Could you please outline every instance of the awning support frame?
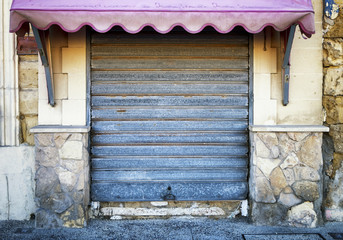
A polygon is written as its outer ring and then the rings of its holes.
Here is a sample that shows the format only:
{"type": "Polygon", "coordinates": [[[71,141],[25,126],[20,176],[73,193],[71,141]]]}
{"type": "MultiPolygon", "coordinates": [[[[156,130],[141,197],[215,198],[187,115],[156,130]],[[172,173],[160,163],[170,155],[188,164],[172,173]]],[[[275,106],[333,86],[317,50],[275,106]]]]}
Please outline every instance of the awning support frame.
{"type": "Polygon", "coordinates": [[[283,74],[282,79],[283,97],[282,104],[285,106],[287,106],[289,102],[289,94],[290,74],[290,56],[293,42],[296,28],[296,25],[292,25],[289,32],[287,43],[285,51],[283,65],[282,64],[283,74]]]}
{"type": "Polygon", "coordinates": [[[46,42],[46,37],[43,31],[38,30],[37,28],[32,25],[31,25],[34,34],[38,49],[41,60],[45,70],[46,80],[48,95],[48,102],[52,107],[55,105],[54,96],[52,73],[51,64],[49,64],[49,59],[47,51],[46,42]]]}

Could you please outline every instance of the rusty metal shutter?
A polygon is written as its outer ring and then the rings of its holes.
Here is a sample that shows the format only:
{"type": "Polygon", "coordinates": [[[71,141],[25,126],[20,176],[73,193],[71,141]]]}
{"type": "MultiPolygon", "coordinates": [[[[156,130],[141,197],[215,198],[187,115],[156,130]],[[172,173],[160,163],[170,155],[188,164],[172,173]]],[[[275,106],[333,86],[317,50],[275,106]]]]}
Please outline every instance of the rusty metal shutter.
{"type": "Polygon", "coordinates": [[[238,200],[247,198],[248,128],[249,37],[247,33],[235,31],[225,35],[209,30],[193,35],[177,29],[166,35],[147,30],[135,35],[117,30],[104,34],[93,32],[91,38],[91,117],[92,124],[91,137],[91,197],[93,201],[145,201],[168,200],[238,200]]]}

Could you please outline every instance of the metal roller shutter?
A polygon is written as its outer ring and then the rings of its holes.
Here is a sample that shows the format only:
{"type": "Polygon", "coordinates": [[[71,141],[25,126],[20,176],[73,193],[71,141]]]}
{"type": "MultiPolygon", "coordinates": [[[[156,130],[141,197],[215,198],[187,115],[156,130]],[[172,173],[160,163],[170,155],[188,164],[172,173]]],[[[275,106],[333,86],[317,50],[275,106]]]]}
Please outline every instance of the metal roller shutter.
{"type": "Polygon", "coordinates": [[[134,35],[117,30],[104,34],[93,32],[91,38],[91,117],[92,124],[91,139],[91,175],[92,179],[91,196],[93,201],[123,201],[192,200],[235,200],[246,199],[248,190],[247,182],[248,168],[248,130],[249,54],[249,38],[248,33],[236,31],[225,35],[209,30],[193,35],[180,30],[175,30],[165,35],[146,30],[134,35]]]}

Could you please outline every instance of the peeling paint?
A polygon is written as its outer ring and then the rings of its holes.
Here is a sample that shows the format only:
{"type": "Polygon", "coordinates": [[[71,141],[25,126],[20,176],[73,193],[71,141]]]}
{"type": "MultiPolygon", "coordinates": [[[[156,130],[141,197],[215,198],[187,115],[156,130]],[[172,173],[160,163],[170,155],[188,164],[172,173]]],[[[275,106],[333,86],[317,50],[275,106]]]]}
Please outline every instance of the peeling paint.
{"type": "Polygon", "coordinates": [[[335,2],[334,0],[325,0],[325,6],[324,13],[325,11],[325,16],[331,19],[332,19],[332,20],[337,18],[339,13],[339,7],[335,2]]]}
{"type": "Polygon", "coordinates": [[[221,208],[217,207],[205,208],[168,208],[158,209],[136,208],[124,208],[110,207],[102,208],[101,211],[104,216],[224,216],[225,212],[221,208]]]}

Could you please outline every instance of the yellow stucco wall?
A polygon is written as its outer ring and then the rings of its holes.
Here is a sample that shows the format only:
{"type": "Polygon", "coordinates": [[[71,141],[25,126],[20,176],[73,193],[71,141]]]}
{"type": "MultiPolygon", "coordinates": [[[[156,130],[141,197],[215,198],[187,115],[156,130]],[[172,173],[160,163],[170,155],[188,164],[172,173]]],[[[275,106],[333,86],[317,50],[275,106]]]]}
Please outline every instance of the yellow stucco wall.
{"type": "Polygon", "coordinates": [[[85,28],[75,33],[66,33],[57,27],[54,27],[51,31],[51,44],[52,60],[56,106],[52,107],[48,104],[48,97],[46,88],[46,84],[44,68],[40,66],[39,73],[39,117],[38,119],[39,125],[77,125],[82,126],[86,125],[86,32],[85,28]]]}
{"type": "Polygon", "coordinates": [[[315,15],[316,33],[309,39],[303,39],[298,28],[295,37],[291,54],[291,74],[289,95],[290,103],[286,106],[282,106],[282,94],[281,71],[283,47],[283,41],[278,41],[277,36],[268,30],[254,36],[254,125],[273,125],[277,124],[284,125],[321,125],[323,121],[322,104],[322,81],[323,77],[322,60],[322,0],[313,1],[315,15]],[[264,52],[264,46],[268,48],[264,52]],[[266,34],[266,44],[265,38],[264,34],[266,34]]]}

